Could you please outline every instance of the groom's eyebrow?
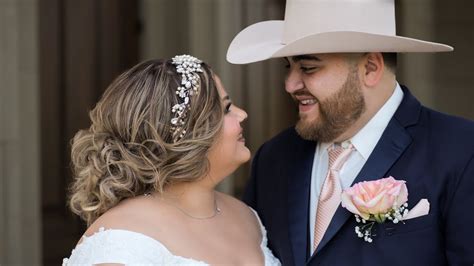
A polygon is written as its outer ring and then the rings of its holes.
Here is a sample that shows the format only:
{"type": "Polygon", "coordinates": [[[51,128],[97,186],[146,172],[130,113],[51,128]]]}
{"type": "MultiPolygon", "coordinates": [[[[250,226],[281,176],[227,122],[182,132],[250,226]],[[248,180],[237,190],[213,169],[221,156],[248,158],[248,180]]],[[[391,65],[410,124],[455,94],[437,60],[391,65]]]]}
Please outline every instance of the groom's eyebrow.
{"type": "Polygon", "coordinates": [[[300,55],[296,56],[293,56],[292,59],[293,62],[297,62],[302,60],[306,60],[323,61],[320,58],[314,55],[300,55]]]}

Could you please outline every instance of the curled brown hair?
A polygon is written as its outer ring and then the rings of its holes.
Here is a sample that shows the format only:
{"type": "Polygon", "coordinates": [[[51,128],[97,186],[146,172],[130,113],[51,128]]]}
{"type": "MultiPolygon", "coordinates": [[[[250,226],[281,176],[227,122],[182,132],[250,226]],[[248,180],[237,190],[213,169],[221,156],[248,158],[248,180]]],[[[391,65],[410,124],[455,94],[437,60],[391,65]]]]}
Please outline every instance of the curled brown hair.
{"type": "Polygon", "coordinates": [[[190,109],[187,114],[186,135],[177,142],[173,142],[170,127],[170,121],[173,116],[170,108],[178,102],[176,91],[181,77],[170,60],[151,60],[139,64],[117,77],[107,89],[98,103],[89,115],[92,123],[89,129],[81,130],[73,137],[71,154],[74,176],[69,204],[71,209],[89,224],[122,200],[152,191],[162,192],[167,185],[177,182],[190,182],[206,175],[209,169],[207,154],[221,129],[223,117],[222,105],[210,67],[202,62],[203,73],[198,73],[200,80],[199,94],[191,96],[190,109]]]}

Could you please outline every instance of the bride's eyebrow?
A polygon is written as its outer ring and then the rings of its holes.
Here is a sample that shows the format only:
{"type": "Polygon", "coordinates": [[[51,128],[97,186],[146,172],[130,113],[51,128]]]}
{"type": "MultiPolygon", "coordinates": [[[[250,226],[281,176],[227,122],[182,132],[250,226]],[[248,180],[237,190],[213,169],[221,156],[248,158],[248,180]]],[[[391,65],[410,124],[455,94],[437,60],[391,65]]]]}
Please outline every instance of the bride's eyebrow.
{"type": "Polygon", "coordinates": [[[229,95],[227,95],[223,97],[222,98],[223,101],[227,100],[231,100],[230,99],[229,95]]]}

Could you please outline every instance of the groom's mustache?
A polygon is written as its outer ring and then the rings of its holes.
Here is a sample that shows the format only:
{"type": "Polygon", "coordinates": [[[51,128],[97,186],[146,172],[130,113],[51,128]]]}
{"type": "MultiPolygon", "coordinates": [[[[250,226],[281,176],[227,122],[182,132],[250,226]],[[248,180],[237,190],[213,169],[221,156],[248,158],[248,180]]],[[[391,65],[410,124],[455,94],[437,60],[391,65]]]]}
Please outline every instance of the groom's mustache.
{"type": "Polygon", "coordinates": [[[318,98],[316,97],[312,94],[305,88],[298,90],[291,94],[292,99],[297,103],[298,103],[302,100],[310,98],[315,99],[319,102],[318,98]]]}

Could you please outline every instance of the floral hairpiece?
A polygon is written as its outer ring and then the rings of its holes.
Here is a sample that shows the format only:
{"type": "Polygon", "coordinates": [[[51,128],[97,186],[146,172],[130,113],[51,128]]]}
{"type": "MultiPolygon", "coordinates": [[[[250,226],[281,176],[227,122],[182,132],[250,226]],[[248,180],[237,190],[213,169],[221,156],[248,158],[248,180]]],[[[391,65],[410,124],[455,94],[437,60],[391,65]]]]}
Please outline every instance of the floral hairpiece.
{"type": "Polygon", "coordinates": [[[181,84],[177,87],[176,93],[179,97],[178,103],[173,106],[171,111],[175,114],[171,121],[171,130],[173,137],[173,141],[175,142],[182,138],[186,133],[185,127],[187,112],[190,108],[190,96],[198,93],[199,85],[199,77],[198,72],[202,72],[201,65],[202,61],[190,55],[180,55],[172,58],[172,64],[176,65],[177,74],[181,74],[181,84]]]}

